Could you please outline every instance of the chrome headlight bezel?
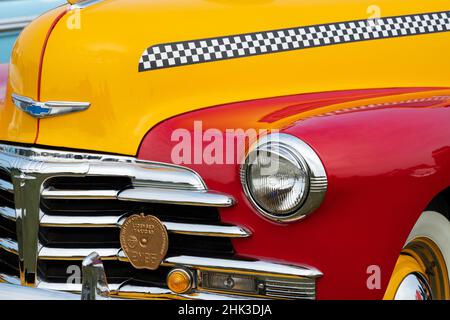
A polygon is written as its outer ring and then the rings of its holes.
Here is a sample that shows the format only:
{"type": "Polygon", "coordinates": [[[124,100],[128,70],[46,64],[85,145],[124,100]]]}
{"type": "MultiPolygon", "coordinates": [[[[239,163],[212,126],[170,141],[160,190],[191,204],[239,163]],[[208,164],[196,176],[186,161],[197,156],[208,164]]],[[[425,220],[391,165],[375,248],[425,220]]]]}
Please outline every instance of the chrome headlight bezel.
{"type": "Polygon", "coordinates": [[[279,222],[292,222],[302,219],[317,209],[322,203],[326,193],[328,185],[328,181],[325,169],[322,162],[314,150],[307,144],[300,139],[289,134],[279,133],[273,133],[262,137],[255,143],[251,146],[246,155],[245,160],[240,169],[240,177],[244,192],[249,200],[259,213],[271,220],[279,222]],[[281,150],[290,154],[302,164],[306,168],[307,177],[305,193],[300,203],[293,208],[293,211],[285,215],[276,214],[267,210],[260,206],[253,196],[248,183],[251,155],[258,150],[266,150],[271,148],[281,150]]]}

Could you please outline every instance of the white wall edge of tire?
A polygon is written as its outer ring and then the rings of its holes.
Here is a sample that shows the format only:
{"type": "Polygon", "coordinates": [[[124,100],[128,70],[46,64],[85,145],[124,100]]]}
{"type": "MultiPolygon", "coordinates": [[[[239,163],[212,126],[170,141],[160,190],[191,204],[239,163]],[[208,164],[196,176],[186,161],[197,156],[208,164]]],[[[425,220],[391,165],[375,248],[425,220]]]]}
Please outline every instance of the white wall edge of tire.
{"type": "Polygon", "coordinates": [[[445,261],[448,274],[450,278],[450,222],[445,216],[438,212],[434,211],[424,211],[420,216],[409,235],[405,244],[405,246],[413,240],[422,237],[427,238],[431,240],[438,246],[445,261]]]}

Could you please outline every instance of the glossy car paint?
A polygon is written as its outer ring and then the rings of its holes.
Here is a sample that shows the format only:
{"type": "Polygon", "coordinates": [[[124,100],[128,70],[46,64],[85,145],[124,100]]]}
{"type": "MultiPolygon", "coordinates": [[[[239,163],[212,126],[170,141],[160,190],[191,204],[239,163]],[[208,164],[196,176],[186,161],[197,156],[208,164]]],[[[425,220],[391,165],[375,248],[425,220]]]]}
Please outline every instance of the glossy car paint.
{"type": "Polygon", "coordinates": [[[37,120],[28,115],[16,108],[12,102],[11,96],[12,92],[21,92],[25,96],[38,100],[40,88],[39,84],[40,72],[42,66],[44,45],[54,22],[57,18],[66,9],[65,8],[59,8],[43,15],[38,19],[29,24],[22,32],[16,43],[12,53],[12,62],[9,67],[9,78],[6,93],[6,98],[3,103],[0,103],[0,140],[27,143],[32,143],[35,141],[38,127],[37,120]]]}
{"type": "MultiPolygon", "coordinates": [[[[63,0],[6,0],[0,1],[0,24],[9,21],[17,20],[17,19],[30,21],[45,12],[58,6],[65,4],[67,2],[63,0]]],[[[15,41],[21,31],[21,28],[14,28],[14,29],[2,32],[0,30],[0,63],[9,63],[11,52],[15,41]]]]}
{"type": "MultiPolygon", "coordinates": [[[[189,113],[164,121],[150,131],[141,145],[139,158],[172,163],[171,152],[178,141],[170,141],[174,129],[187,128],[193,133],[193,121],[202,121],[204,130],[211,128],[221,129],[276,128],[300,138],[312,146],[323,162],[329,179],[328,191],[321,207],[306,219],[290,224],[273,223],[259,215],[244,195],[239,179],[239,165],[213,164],[191,164],[187,166],[199,172],[209,187],[231,195],[238,201],[236,206],[221,210],[222,221],[244,226],[254,233],[250,238],[232,240],[238,255],[314,266],[325,274],[318,282],[317,299],[382,299],[400,251],[414,223],[433,197],[448,186],[450,179],[450,129],[447,122],[450,116],[450,89],[423,89],[405,89],[369,90],[301,95],[225,105],[189,113]],[[378,289],[369,289],[367,282],[372,272],[371,266],[379,267],[382,286],[378,289]],[[322,105],[311,110],[309,105],[322,105]]],[[[227,143],[235,136],[229,135],[227,143]]],[[[204,147],[211,142],[203,142],[204,147]]]]}
{"type": "MultiPolygon", "coordinates": [[[[358,1],[346,0],[335,1],[321,0],[312,2],[287,0],[259,1],[220,1],[204,0],[182,1],[175,0],[153,1],[124,0],[120,1],[105,0],[81,10],[68,12],[55,27],[49,40],[44,59],[41,95],[42,100],[90,101],[92,107],[86,112],[41,121],[37,144],[86,149],[134,155],[145,133],[159,122],[182,113],[226,103],[302,93],[368,88],[448,86],[450,32],[363,42],[257,56],[139,73],[137,69],[140,56],[144,50],[153,44],[323,23],[365,19],[373,15],[367,10],[374,3],[369,0],[358,1]],[[68,28],[76,25],[77,14],[80,22],[79,28],[68,28]]],[[[425,6],[423,0],[403,1],[380,0],[377,4],[381,9],[382,16],[388,16],[448,10],[450,4],[437,0],[427,1],[425,6]]],[[[19,56],[28,52],[19,42],[12,64],[19,64],[19,56]]],[[[0,135],[0,139],[23,141],[27,138],[20,131],[16,137],[0,135]]],[[[14,125],[25,128],[27,119],[14,120],[14,125]]],[[[26,95],[21,88],[15,88],[16,93],[26,95]]],[[[45,18],[41,24],[50,23],[45,18]]]]}

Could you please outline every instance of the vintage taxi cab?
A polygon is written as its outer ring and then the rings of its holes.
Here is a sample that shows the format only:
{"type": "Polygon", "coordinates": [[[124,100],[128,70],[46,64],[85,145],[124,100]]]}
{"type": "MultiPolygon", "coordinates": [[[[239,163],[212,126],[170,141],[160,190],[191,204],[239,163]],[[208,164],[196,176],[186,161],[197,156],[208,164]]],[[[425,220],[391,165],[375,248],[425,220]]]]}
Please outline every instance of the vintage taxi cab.
{"type": "Polygon", "coordinates": [[[324,0],[163,0],[69,0],[68,4],[44,14],[24,29],[14,46],[10,65],[2,67],[4,94],[0,99],[0,280],[0,292],[22,292],[21,297],[38,298],[57,292],[81,293],[84,298],[103,297],[197,299],[449,299],[450,233],[450,2],[438,0],[380,0],[376,1],[324,0]]]}

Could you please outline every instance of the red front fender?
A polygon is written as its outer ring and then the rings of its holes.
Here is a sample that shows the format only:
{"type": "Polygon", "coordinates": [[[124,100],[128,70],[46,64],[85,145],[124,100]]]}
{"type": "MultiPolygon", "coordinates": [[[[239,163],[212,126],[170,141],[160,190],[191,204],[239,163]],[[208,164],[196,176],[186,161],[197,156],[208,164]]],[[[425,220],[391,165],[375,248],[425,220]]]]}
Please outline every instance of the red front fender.
{"type": "MultiPolygon", "coordinates": [[[[275,128],[298,137],[310,145],[317,153],[323,162],[328,175],[329,185],[325,200],[319,209],[304,220],[289,224],[280,224],[269,221],[257,213],[247,199],[240,184],[238,164],[184,164],[200,174],[210,189],[231,194],[237,201],[237,205],[220,211],[222,221],[244,226],[252,231],[252,237],[233,240],[234,248],[239,255],[314,266],[323,272],[324,276],[318,280],[317,297],[321,299],[382,299],[399,253],[412,227],[420,214],[434,196],[450,184],[450,91],[431,89],[418,89],[356,90],[352,91],[293,96],[238,103],[196,111],[167,120],[151,130],[143,141],[137,157],[144,159],[171,162],[171,151],[177,143],[169,138],[176,128],[186,128],[193,134],[193,121],[201,121],[203,129],[216,128],[222,131],[235,128],[275,128]],[[373,266],[381,270],[381,288],[370,289],[366,284],[373,266]]],[[[209,142],[202,141],[204,148],[209,142]]]]}

